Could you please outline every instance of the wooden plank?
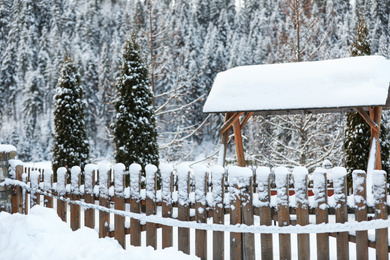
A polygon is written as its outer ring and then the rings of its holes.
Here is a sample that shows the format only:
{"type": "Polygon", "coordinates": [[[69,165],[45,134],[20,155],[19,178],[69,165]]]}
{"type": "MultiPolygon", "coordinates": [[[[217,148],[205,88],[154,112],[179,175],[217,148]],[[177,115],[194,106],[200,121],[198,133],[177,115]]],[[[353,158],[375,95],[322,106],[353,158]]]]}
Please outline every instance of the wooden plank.
{"type": "MultiPolygon", "coordinates": [[[[140,202],[141,198],[140,194],[141,178],[141,166],[138,164],[131,164],[130,167],[130,211],[134,213],[141,213],[141,207],[140,202]]],[[[130,218],[130,244],[134,246],[141,246],[141,228],[140,221],[136,219],[130,218]]]]}
{"type": "MultiPolygon", "coordinates": [[[[352,172],[353,181],[353,185],[354,201],[356,206],[355,213],[355,219],[359,222],[363,221],[367,221],[367,212],[366,189],[366,173],[361,170],[356,170],[352,172]]],[[[356,256],[358,260],[368,260],[368,235],[366,230],[364,231],[356,231],[356,256]]]]}
{"type": "MultiPolygon", "coordinates": [[[[253,184],[253,180],[252,175],[246,179],[244,184],[242,185],[241,192],[241,199],[242,223],[248,226],[253,226],[254,222],[253,211],[253,192],[252,188],[253,184]]],[[[255,252],[254,233],[242,233],[242,248],[243,252],[242,254],[244,260],[255,260],[255,252]]],[[[251,171],[250,169],[247,170],[251,171]]]]}
{"type": "MultiPolygon", "coordinates": [[[[39,186],[39,183],[40,175],[39,171],[32,171],[30,175],[30,185],[31,189],[33,189],[38,190],[39,186]]],[[[31,191],[30,196],[30,208],[31,208],[36,205],[40,205],[40,194],[33,191],[31,191]]]]}
{"type": "MultiPolygon", "coordinates": [[[[297,225],[304,226],[309,224],[309,217],[308,194],[307,188],[308,184],[307,177],[308,172],[306,168],[302,167],[295,167],[293,171],[294,178],[294,182],[295,196],[297,204],[296,214],[297,220],[297,225]]],[[[310,260],[310,234],[297,234],[298,242],[298,258],[303,260],[305,259],[310,260]]]]}
{"type": "MultiPolygon", "coordinates": [[[[84,193],[84,199],[86,203],[93,204],[95,203],[94,194],[95,175],[96,171],[96,166],[92,164],[87,164],[84,169],[85,174],[84,183],[85,192],[84,193]]],[[[84,225],[87,227],[94,229],[95,227],[95,210],[92,208],[87,208],[84,213],[84,225]]]]}
{"type": "MultiPolygon", "coordinates": [[[[372,129],[373,131],[378,132],[380,131],[380,129],[376,122],[372,119],[372,117],[367,114],[367,113],[363,108],[359,107],[355,107],[356,110],[362,117],[372,129]]],[[[371,110],[370,113],[371,115],[371,110]]]]}
{"type": "MultiPolygon", "coordinates": [[[[99,166],[99,205],[108,208],[110,208],[110,203],[108,191],[110,184],[110,172],[111,170],[109,164],[102,164],[100,165],[99,166]]],[[[103,211],[99,211],[99,237],[109,237],[110,218],[110,214],[107,212],[103,211]]]]}
{"type": "MultiPolygon", "coordinates": [[[[114,201],[114,209],[119,210],[125,211],[124,185],[125,165],[121,163],[117,163],[114,168],[114,194],[115,192],[114,201]]],[[[126,248],[125,229],[125,217],[115,214],[114,217],[114,223],[115,227],[114,232],[114,236],[117,241],[124,249],[126,248]]]]}
{"type": "MultiPolygon", "coordinates": [[[[375,203],[375,219],[381,219],[388,220],[387,201],[386,191],[387,189],[387,175],[385,171],[379,170],[375,170],[373,173],[373,188],[375,203]]],[[[388,259],[388,228],[381,229],[376,229],[376,259],[381,260],[388,259]]]]}
{"type": "MultiPolygon", "coordinates": [[[[289,192],[289,171],[284,167],[275,167],[275,181],[277,189],[278,205],[278,226],[286,226],[290,225],[289,200],[288,196],[289,192]]],[[[291,259],[291,234],[279,234],[279,245],[280,259],[291,259]]]]}
{"type": "MultiPolygon", "coordinates": [[[[49,193],[51,194],[52,192],[53,174],[53,171],[50,169],[46,169],[44,172],[44,190],[49,193]]],[[[45,195],[44,198],[44,206],[49,208],[53,208],[53,198],[45,195]]]]}
{"type": "MultiPolygon", "coordinates": [[[[28,207],[29,202],[28,197],[28,193],[26,189],[22,189],[22,194],[24,202],[23,205],[23,214],[27,215],[29,210],[28,211],[29,205],[28,207]]],[[[27,173],[27,168],[26,171],[23,175],[22,173],[22,181],[26,184],[28,183],[29,179],[29,173],[27,173]]]]}
{"type": "MultiPolygon", "coordinates": [[[[272,224],[272,217],[270,203],[270,167],[258,167],[256,171],[256,181],[258,185],[258,194],[259,200],[261,204],[259,212],[260,220],[260,225],[271,226],[272,224]]],[[[272,234],[261,234],[261,255],[262,259],[273,259],[273,247],[272,234]]]]}
{"type": "MultiPolygon", "coordinates": [[[[80,190],[79,192],[80,183],[81,177],[80,179],[81,170],[79,166],[73,166],[71,169],[71,189],[70,198],[72,201],[76,201],[80,200],[80,190]]],[[[81,224],[80,206],[72,203],[70,205],[70,226],[73,231],[74,231],[80,228],[81,224]]]]}
{"type": "Polygon", "coordinates": [[[233,124],[233,128],[235,139],[236,149],[238,164],[238,166],[245,167],[245,160],[243,147],[241,130],[239,121],[237,119],[233,124]]]}
{"type": "MultiPolygon", "coordinates": [[[[162,216],[165,218],[171,218],[173,209],[172,204],[173,181],[173,169],[171,165],[165,164],[160,166],[161,174],[162,180],[161,178],[162,208],[162,216]]],[[[171,226],[162,225],[162,248],[173,247],[173,230],[171,226]]]]}
{"type": "Polygon", "coordinates": [[[248,112],[246,116],[244,118],[240,125],[241,130],[243,129],[246,124],[252,116],[254,112],[248,112]]]}
{"type": "MultiPolygon", "coordinates": [[[[15,212],[18,213],[22,214],[23,212],[23,194],[22,189],[20,186],[16,186],[16,199],[17,207],[15,212]]],[[[23,167],[23,165],[17,165],[15,168],[15,174],[16,180],[21,181],[22,181],[23,167]]]]}
{"type": "MultiPolygon", "coordinates": [[[[348,222],[347,199],[346,189],[347,185],[346,178],[346,172],[345,168],[335,167],[333,170],[334,195],[336,206],[335,212],[336,218],[336,223],[343,223],[348,222]]],[[[349,259],[349,251],[348,236],[348,232],[338,232],[336,240],[337,242],[337,259],[349,259]]]]}
{"type": "Polygon", "coordinates": [[[243,112],[237,112],[239,113],[234,113],[222,126],[220,130],[221,135],[222,134],[227,131],[230,127],[231,125],[232,127],[233,123],[238,122],[238,123],[240,126],[239,121],[239,117],[245,113],[243,112]]]}
{"type": "MultiPolygon", "coordinates": [[[[230,183],[230,205],[231,209],[230,216],[230,224],[232,225],[241,224],[242,219],[241,212],[240,187],[236,184],[232,185],[230,183]]],[[[239,233],[230,232],[230,259],[242,259],[242,235],[243,234],[239,233]]],[[[230,178],[230,182],[232,182],[232,178],[230,178]]]]}
{"type": "MultiPolygon", "coordinates": [[[[199,166],[195,168],[195,215],[196,223],[207,223],[207,209],[206,211],[207,203],[206,197],[208,182],[207,184],[208,169],[203,166],[199,166]]],[[[195,232],[195,252],[196,256],[203,260],[207,259],[207,230],[200,230],[196,229],[195,232]]]]}
{"type": "MultiPolygon", "coordinates": [[[[157,167],[153,165],[148,165],[145,167],[146,175],[146,215],[148,216],[152,215],[156,215],[156,201],[157,179],[157,167]]],[[[157,250],[157,227],[155,223],[146,222],[146,246],[150,246],[157,250]]]]}
{"type": "MultiPolygon", "coordinates": [[[[316,215],[316,224],[328,223],[328,208],[327,199],[328,201],[327,183],[326,170],[322,168],[318,168],[313,172],[314,178],[314,198],[317,202],[316,215]]],[[[329,260],[329,233],[317,233],[317,260],[329,260]]]]}
{"type": "MultiPolygon", "coordinates": [[[[181,165],[178,169],[178,220],[185,221],[190,221],[189,210],[189,194],[190,182],[189,184],[190,176],[190,171],[189,167],[185,165],[181,165]]],[[[178,227],[178,249],[186,254],[190,254],[190,230],[187,228],[182,228],[178,227]]]]}
{"type": "MultiPolygon", "coordinates": [[[[225,191],[224,175],[225,171],[222,166],[214,166],[212,170],[213,196],[213,204],[214,208],[213,217],[213,224],[219,224],[224,225],[224,202],[223,204],[225,191]]],[[[224,259],[225,254],[224,253],[224,232],[217,231],[213,231],[213,259],[215,260],[220,259],[224,259]]]]}
{"type": "MultiPolygon", "coordinates": [[[[67,173],[67,169],[64,167],[60,167],[57,171],[57,193],[59,197],[65,197],[66,195],[67,173]]],[[[57,199],[57,212],[58,216],[63,220],[61,221],[67,222],[67,203],[61,199],[57,199]]]]}

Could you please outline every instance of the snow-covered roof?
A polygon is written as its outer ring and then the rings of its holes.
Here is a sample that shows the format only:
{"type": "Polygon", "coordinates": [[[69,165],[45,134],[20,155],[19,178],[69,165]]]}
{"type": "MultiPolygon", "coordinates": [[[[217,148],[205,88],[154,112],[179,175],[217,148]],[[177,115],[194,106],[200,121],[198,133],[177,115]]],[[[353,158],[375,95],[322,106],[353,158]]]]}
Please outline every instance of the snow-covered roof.
{"type": "Polygon", "coordinates": [[[356,107],[381,106],[385,109],[390,108],[386,106],[388,97],[390,78],[390,62],[381,56],[364,56],[322,61],[278,64],[245,66],[233,68],[218,74],[203,109],[204,113],[227,112],[256,112],[266,114],[306,113],[321,112],[334,112],[342,110],[346,112],[356,107]]]}

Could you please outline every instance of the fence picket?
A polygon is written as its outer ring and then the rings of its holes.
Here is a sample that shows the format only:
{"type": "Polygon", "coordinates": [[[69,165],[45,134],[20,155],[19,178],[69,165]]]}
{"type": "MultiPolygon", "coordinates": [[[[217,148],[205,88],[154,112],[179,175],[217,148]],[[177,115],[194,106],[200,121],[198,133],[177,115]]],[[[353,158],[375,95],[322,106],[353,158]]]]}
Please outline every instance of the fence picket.
{"type": "MultiPolygon", "coordinates": [[[[130,211],[134,213],[141,213],[140,201],[141,199],[140,195],[141,175],[141,166],[134,163],[130,165],[130,211]]],[[[130,244],[134,246],[141,246],[141,228],[140,221],[132,218],[130,221],[130,244]]]]}
{"type": "MultiPolygon", "coordinates": [[[[70,199],[73,201],[78,201],[80,198],[80,193],[79,189],[80,185],[80,176],[81,170],[79,166],[73,166],[71,169],[71,186],[70,199]]],[[[70,204],[70,226],[73,231],[74,231],[80,228],[81,224],[80,211],[80,206],[75,204],[70,204]]]]}
{"type": "MultiPolygon", "coordinates": [[[[230,216],[230,224],[232,225],[241,224],[242,220],[241,201],[240,192],[241,194],[240,187],[240,167],[234,166],[229,168],[229,185],[230,207],[231,211],[230,216]]],[[[238,233],[230,232],[230,259],[242,259],[242,234],[238,233]]]]}
{"type": "MultiPolygon", "coordinates": [[[[59,167],[57,171],[57,192],[58,196],[62,197],[66,195],[66,188],[67,178],[66,173],[67,175],[67,169],[64,167],[59,167]]],[[[62,220],[62,221],[67,222],[67,204],[64,200],[57,199],[57,213],[62,220]]]]}
{"type": "MultiPolygon", "coordinates": [[[[327,201],[328,197],[327,190],[327,183],[326,170],[322,168],[316,168],[313,174],[314,178],[314,198],[317,204],[316,211],[316,224],[328,223],[328,206],[327,201]]],[[[329,233],[317,233],[317,260],[329,260],[329,233]]]]}
{"type": "MultiPolygon", "coordinates": [[[[145,167],[146,177],[146,216],[152,215],[156,215],[156,201],[157,179],[157,167],[149,164],[145,167]]],[[[157,227],[155,223],[147,222],[146,225],[146,245],[151,246],[155,249],[157,249],[157,227]]]]}
{"type": "MultiPolygon", "coordinates": [[[[199,166],[194,169],[195,175],[195,218],[197,223],[207,223],[207,212],[206,208],[207,204],[206,195],[207,191],[208,169],[203,166],[199,166]]],[[[196,256],[197,256],[203,260],[207,259],[207,230],[195,230],[195,246],[196,244],[195,252],[196,256]]]]}
{"type": "MultiPolygon", "coordinates": [[[[381,170],[374,170],[372,178],[375,204],[375,219],[388,219],[386,190],[387,188],[386,172],[381,170]]],[[[388,228],[381,229],[376,229],[376,259],[381,260],[388,259],[388,228]]]]}
{"type": "MultiPolygon", "coordinates": [[[[99,205],[105,207],[110,208],[109,194],[108,189],[109,191],[111,172],[111,165],[106,163],[99,165],[99,205]]],[[[99,211],[99,237],[104,237],[109,236],[110,226],[110,217],[108,212],[103,211],[99,211]]]]}
{"type": "MultiPolygon", "coordinates": [[[[356,170],[352,172],[353,182],[353,190],[355,206],[355,219],[359,222],[363,221],[367,221],[367,216],[366,193],[366,173],[361,170],[356,170]]],[[[368,260],[368,236],[367,231],[356,231],[356,255],[358,260],[368,260]]]]}
{"type": "MultiPolygon", "coordinates": [[[[274,171],[275,175],[275,181],[277,189],[278,207],[278,226],[286,226],[290,225],[289,200],[289,172],[287,168],[283,167],[276,167],[274,171]]],[[[291,234],[279,234],[279,243],[280,259],[291,259],[291,234]]]]}
{"type": "MultiPolygon", "coordinates": [[[[18,213],[22,214],[23,212],[23,204],[22,189],[19,185],[16,185],[12,186],[12,196],[11,200],[12,206],[12,213],[18,213]]],[[[10,159],[9,161],[11,173],[12,171],[13,173],[12,175],[10,172],[9,176],[16,180],[21,181],[22,181],[23,165],[23,163],[19,160],[14,159],[10,159]]]]}
{"type": "MultiPolygon", "coordinates": [[[[173,170],[172,166],[167,164],[162,164],[160,168],[162,180],[161,179],[162,209],[162,216],[165,218],[171,218],[173,209],[172,204],[173,181],[173,170]]],[[[173,247],[173,236],[172,227],[170,226],[162,225],[162,248],[173,247]]]]}
{"type": "MultiPolygon", "coordinates": [[[[44,188],[43,186],[44,191],[45,191],[51,194],[52,192],[53,173],[54,172],[50,169],[45,169],[43,179],[44,177],[44,188]]],[[[49,196],[44,196],[44,206],[49,208],[53,208],[53,198],[49,196]]]]}
{"type": "MultiPolygon", "coordinates": [[[[308,195],[307,185],[308,186],[307,180],[308,170],[303,167],[295,167],[293,171],[294,181],[295,196],[297,204],[296,214],[297,220],[297,225],[304,226],[309,224],[309,218],[308,195]]],[[[302,260],[306,259],[309,260],[310,258],[310,234],[297,234],[298,242],[298,258],[302,260]]]]}
{"type": "MultiPolygon", "coordinates": [[[[333,176],[334,190],[334,195],[336,206],[335,212],[336,216],[336,223],[344,223],[348,221],[348,215],[346,203],[347,203],[346,184],[346,175],[347,173],[345,168],[341,167],[335,167],[332,172],[333,176]]],[[[349,241],[348,232],[339,232],[336,234],[337,246],[337,259],[349,259],[349,241]]]]}
{"type": "MultiPolygon", "coordinates": [[[[39,185],[39,181],[40,175],[39,171],[32,171],[30,175],[30,184],[32,189],[38,189],[39,185]]],[[[31,208],[36,205],[39,205],[40,203],[40,194],[33,191],[32,191],[30,195],[30,208],[31,208]]]]}
{"type": "MultiPolygon", "coordinates": [[[[94,193],[95,176],[96,170],[96,165],[91,164],[87,164],[84,169],[85,174],[84,183],[84,199],[86,203],[95,204],[94,193]]],[[[87,227],[94,229],[95,227],[95,211],[93,208],[89,208],[85,210],[84,215],[84,225],[87,227]]]]}
{"type": "MultiPolygon", "coordinates": [[[[260,209],[259,213],[260,217],[260,225],[272,226],[272,220],[270,202],[270,167],[258,167],[256,171],[256,181],[258,185],[258,196],[260,203],[260,209]]],[[[261,234],[261,253],[262,259],[273,259],[273,247],[272,234],[261,234]]]]}
{"type": "MultiPolygon", "coordinates": [[[[225,188],[224,179],[225,179],[224,175],[225,169],[221,166],[216,166],[212,168],[212,174],[213,196],[213,203],[214,207],[213,218],[213,224],[219,224],[224,225],[224,197],[225,191],[224,186],[225,188]]],[[[218,231],[213,231],[213,259],[215,260],[220,259],[224,259],[225,254],[224,253],[224,232],[218,231]]]]}
{"type": "MultiPolygon", "coordinates": [[[[251,169],[245,167],[246,175],[242,176],[241,185],[241,190],[240,197],[241,199],[242,223],[249,226],[254,224],[253,213],[253,193],[252,189],[253,183],[253,173],[251,169]]],[[[243,250],[242,254],[244,260],[255,260],[255,252],[254,233],[242,233],[242,250],[243,250]]]]}
{"type": "MultiPolygon", "coordinates": [[[[124,186],[125,164],[119,163],[114,165],[114,190],[115,194],[114,199],[114,208],[118,210],[125,210],[124,186]]],[[[114,223],[115,227],[114,234],[115,238],[124,249],[126,248],[125,229],[125,217],[118,215],[114,215],[114,223]]]]}
{"type": "MultiPolygon", "coordinates": [[[[190,219],[189,213],[189,200],[190,178],[190,168],[186,165],[180,165],[177,171],[178,179],[178,220],[187,221],[190,219]]],[[[190,230],[187,228],[178,227],[178,249],[186,254],[190,254],[190,230]]]]}

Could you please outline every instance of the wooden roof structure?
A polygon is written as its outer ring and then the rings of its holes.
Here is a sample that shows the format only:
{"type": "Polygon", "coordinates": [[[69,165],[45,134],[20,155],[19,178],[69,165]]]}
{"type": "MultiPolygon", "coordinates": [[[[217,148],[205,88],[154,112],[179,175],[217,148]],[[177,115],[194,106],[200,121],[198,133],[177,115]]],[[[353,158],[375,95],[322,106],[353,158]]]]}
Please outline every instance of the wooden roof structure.
{"type": "Polygon", "coordinates": [[[380,56],[363,56],[325,61],[264,65],[244,66],[231,69],[218,74],[203,109],[203,113],[225,113],[225,120],[220,130],[222,136],[223,154],[219,161],[223,166],[226,153],[226,148],[230,127],[233,127],[238,161],[238,166],[245,166],[245,162],[241,131],[252,115],[275,115],[352,112],[357,111],[371,127],[371,142],[376,142],[375,151],[370,150],[370,155],[375,152],[375,169],[382,169],[379,143],[380,129],[380,122],[383,109],[390,109],[389,87],[390,79],[390,61],[380,56]]]}

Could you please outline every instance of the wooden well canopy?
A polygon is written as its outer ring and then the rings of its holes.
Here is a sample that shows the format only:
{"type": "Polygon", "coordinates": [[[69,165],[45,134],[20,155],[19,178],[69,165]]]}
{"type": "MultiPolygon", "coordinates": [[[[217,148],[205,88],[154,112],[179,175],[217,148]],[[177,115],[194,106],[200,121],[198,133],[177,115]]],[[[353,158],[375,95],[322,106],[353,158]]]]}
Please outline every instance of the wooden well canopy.
{"type": "Polygon", "coordinates": [[[383,109],[390,109],[389,91],[390,75],[390,62],[381,56],[363,56],[321,61],[278,64],[245,66],[233,68],[218,74],[203,109],[203,113],[225,113],[225,121],[220,130],[222,137],[222,152],[219,163],[223,165],[226,153],[226,148],[230,127],[233,127],[238,161],[238,166],[245,166],[245,162],[241,131],[252,115],[276,115],[326,113],[341,113],[357,111],[371,127],[371,141],[370,158],[375,158],[375,169],[382,169],[379,143],[381,114],[383,109]]]}

